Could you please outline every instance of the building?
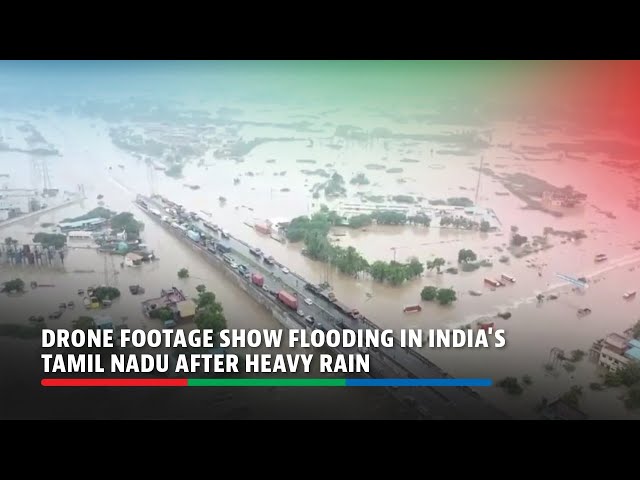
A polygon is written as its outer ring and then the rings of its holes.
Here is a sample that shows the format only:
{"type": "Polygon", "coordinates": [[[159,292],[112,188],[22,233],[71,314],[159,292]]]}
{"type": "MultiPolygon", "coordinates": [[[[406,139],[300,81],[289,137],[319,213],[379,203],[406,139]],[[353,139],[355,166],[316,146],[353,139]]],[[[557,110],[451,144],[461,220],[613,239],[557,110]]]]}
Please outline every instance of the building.
{"type": "Polygon", "coordinates": [[[35,190],[27,189],[13,189],[5,188],[0,190],[0,220],[4,220],[35,211],[40,208],[40,204],[37,199],[37,193],[35,190]]]}
{"type": "Polygon", "coordinates": [[[86,219],[73,222],[63,222],[58,224],[58,226],[62,231],[81,230],[94,230],[105,224],[107,221],[106,219],[99,217],[94,218],[86,219]]]}
{"type": "Polygon", "coordinates": [[[542,412],[542,418],[549,420],[585,420],[588,418],[585,413],[569,404],[561,398],[559,398],[546,405],[542,412]]]}
{"type": "Polygon", "coordinates": [[[143,258],[142,256],[135,253],[128,253],[125,255],[124,262],[125,266],[130,267],[140,266],[142,262],[143,258]]]}
{"type": "Polygon", "coordinates": [[[195,315],[196,311],[196,304],[190,299],[185,300],[176,303],[176,309],[179,319],[185,321],[192,320],[195,315]]]}
{"type": "Polygon", "coordinates": [[[336,209],[337,214],[347,222],[353,216],[365,214],[371,214],[375,212],[391,212],[402,213],[408,216],[415,214],[415,207],[407,205],[395,204],[371,203],[353,203],[341,202],[336,209]]]}
{"type": "Polygon", "coordinates": [[[601,343],[601,347],[598,360],[598,364],[612,371],[615,371],[625,366],[632,361],[640,361],[640,341],[616,333],[612,333],[605,338],[601,343]]]}
{"type": "Polygon", "coordinates": [[[93,235],[92,232],[88,231],[76,230],[78,231],[72,231],[68,232],[67,237],[69,240],[86,239],[91,239],[93,235]]]}

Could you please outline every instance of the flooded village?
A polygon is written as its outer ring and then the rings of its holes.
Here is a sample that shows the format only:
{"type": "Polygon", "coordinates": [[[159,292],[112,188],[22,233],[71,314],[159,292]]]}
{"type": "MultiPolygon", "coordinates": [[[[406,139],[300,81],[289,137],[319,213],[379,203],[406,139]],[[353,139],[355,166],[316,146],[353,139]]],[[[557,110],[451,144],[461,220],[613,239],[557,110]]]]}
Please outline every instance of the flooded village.
{"type": "MultiPolygon", "coordinates": [[[[634,158],[606,145],[625,143],[596,132],[576,133],[567,128],[545,128],[528,121],[485,120],[473,126],[434,117],[424,122],[415,111],[401,117],[350,105],[335,110],[242,102],[233,105],[206,99],[191,105],[189,100],[155,111],[143,100],[87,102],[65,109],[0,111],[3,127],[0,157],[0,282],[5,292],[0,295],[0,324],[70,328],[89,316],[96,328],[194,328],[200,291],[214,292],[230,328],[280,328],[288,321],[317,328],[341,328],[353,320],[386,328],[504,328],[508,345],[503,349],[422,349],[418,352],[444,376],[493,378],[494,387],[475,389],[482,400],[514,418],[640,418],[629,382],[615,372],[637,360],[640,240],[633,200],[640,192],[640,181],[627,170],[634,158]],[[11,199],[10,191],[27,190],[26,200],[11,199]],[[33,208],[47,190],[48,208],[33,208]]],[[[368,400],[345,403],[345,410],[394,411],[396,402],[412,405],[411,395],[363,391],[368,400]]]]}

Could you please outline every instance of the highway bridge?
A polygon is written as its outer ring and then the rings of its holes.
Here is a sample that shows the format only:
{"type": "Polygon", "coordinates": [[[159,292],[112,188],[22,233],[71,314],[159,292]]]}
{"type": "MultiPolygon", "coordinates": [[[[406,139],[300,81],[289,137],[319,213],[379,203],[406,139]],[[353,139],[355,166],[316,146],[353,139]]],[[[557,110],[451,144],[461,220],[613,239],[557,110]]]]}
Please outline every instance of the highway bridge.
{"type": "MultiPolygon", "coordinates": [[[[212,230],[206,227],[202,218],[188,220],[191,229],[198,230],[216,242],[226,245],[230,250],[226,254],[233,258],[237,265],[244,265],[248,271],[263,274],[265,286],[261,287],[252,284],[248,275],[244,275],[231,265],[219,261],[222,254],[215,251],[205,239],[199,241],[191,239],[183,228],[177,228],[182,215],[170,215],[171,209],[158,197],[151,198],[138,196],[137,205],[165,229],[193,247],[215,264],[232,271],[239,281],[247,282],[246,288],[254,289],[253,293],[263,296],[279,308],[287,311],[287,325],[296,324],[303,328],[310,328],[304,318],[309,315],[313,316],[315,329],[321,325],[326,329],[338,328],[337,324],[341,319],[343,328],[358,329],[380,329],[375,323],[368,319],[346,313],[340,309],[319,290],[305,288],[308,282],[298,274],[290,271],[277,261],[272,265],[265,263],[263,257],[250,252],[251,246],[228,233],[222,239],[221,230],[212,230]],[[275,293],[283,289],[298,297],[299,312],[288,308],[275,298],[275,293]]],[[[416,409],[425,419],[506,419],[507,416],[489,403],[470,387],[403,387],[391,389],[391,393],[407,405],[416,409]]],[[[371,375],[380,378],[453,378],[414,349],[400,347],[398,342],[394,342],[393,348],[369,349],[371,375]]],[[[357,348],[335,348],[336,353],[351,354],[357,353],[357,348]]]]}

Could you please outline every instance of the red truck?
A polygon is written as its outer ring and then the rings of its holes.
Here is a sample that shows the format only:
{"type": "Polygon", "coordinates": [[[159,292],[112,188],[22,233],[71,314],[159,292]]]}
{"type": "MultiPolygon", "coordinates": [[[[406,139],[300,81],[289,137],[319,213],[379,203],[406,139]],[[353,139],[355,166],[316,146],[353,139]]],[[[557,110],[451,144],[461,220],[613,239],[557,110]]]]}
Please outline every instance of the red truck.
{"type": "Polygon", "coordinates": [[[257,273],[252,273],[251,275],[251,279],[252,283],[260,287],[262,287],[264,284],[264,277],[261,275],[257,273]]]}
{"type": "Polygon", "coordinates": [[[278,291],[277,297],[280,301],[292,309],[297,310],[298,308],[298,299],[291,294],[283,290],[282,289],[279,293],[278,291]]]}

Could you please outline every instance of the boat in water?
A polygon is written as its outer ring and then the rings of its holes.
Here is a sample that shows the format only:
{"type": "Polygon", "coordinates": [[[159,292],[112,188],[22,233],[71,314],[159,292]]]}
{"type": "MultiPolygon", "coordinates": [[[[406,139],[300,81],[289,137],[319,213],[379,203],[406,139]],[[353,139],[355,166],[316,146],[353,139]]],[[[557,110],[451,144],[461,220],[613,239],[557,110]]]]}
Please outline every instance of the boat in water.
{"type": "Polygon", "coordinates": [[[469,290],[469,295],[474,296],[481,296],[482,294],[483,293],[477,290],[469,290]]]}
{"type": "Polygon", "coordinates": [[[489,278],[485,278],[484,281],[487,284],[493,287],[499,287],[504,285],[501,282],[494,279],[489,278]]]}
{"type": "Polygon", "coordinates": [[[409,306],[405,306],[403,310],[404,313],[413,313],[420,312],[422,309],[423,308],[419,305],[411,305],[409,306]]]}
{"type": "Polygon", "coordinates": [[[607,259],[607,255],[605,254],[597,254],[595,257],[595,262],[599,262],[606,261],[607,259]]]}
{"type": "Polygon", "coordinates": [[[626,300],[634,298],[636,295],[636,291],[627,291],[623,296],[624,299],[626,300]]]}

